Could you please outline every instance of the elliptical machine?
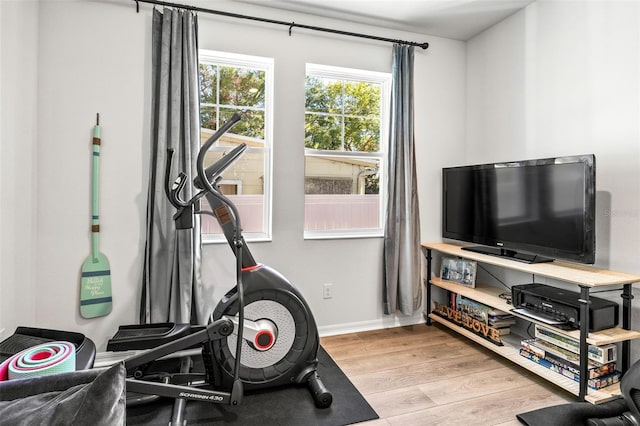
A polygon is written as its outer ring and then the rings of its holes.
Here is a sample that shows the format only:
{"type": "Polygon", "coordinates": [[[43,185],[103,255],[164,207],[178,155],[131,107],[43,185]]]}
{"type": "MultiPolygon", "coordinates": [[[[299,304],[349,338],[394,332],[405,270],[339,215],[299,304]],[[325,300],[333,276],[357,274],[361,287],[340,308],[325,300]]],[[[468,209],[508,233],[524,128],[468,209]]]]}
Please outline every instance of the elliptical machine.
{"type": "MultiPolygon", "coordinates": [[[[221,228],[236,258],[236,284],[215,307],[206,326],[191,326],[182,336],[130,357],[124,361],[127,372],[127,390],[141,394],[174,397],[177,401],[194,400],[235,405],[240,403],[245,390],[295,384],[306,384],[311,392],[317,408],[328,408],[334,399],[317,374],[319,339],[316,324],[310,309],[299,291],[282,275],[270,267],[256,262],[243,238],[240,217],[234,203],[220,191],[218,184],[222,174],[247,148],[246,144],[239,145],[205,170],[204,159],[208,149],[242,117],[235,113],[232,118],[204,143],[197,158],[197,176],[194,180],[196,194],[188,200],[182,199],[181,194],[188,181],[187,175],[181,172],[172,184],[170,177],[173,150],[168,150],[165,181],[166,194],[177,211],[174,217],[178,229],[193,228],[193,215],[199,213],[198,208],[201,197],[206,197],[221,228]],[[162,357],[198,346],[202,347],[205,375],[204,386],[194,386],[193,374],[178,374],[161,382],[146,379],[145,372],[150,363],[162,357]]],[[[145,326],[132,331],[124,326],[108,344],[121,349],[137,349],[118,344],[126,341],[128,336],[134,336],[138,342],[145,326]]]]}

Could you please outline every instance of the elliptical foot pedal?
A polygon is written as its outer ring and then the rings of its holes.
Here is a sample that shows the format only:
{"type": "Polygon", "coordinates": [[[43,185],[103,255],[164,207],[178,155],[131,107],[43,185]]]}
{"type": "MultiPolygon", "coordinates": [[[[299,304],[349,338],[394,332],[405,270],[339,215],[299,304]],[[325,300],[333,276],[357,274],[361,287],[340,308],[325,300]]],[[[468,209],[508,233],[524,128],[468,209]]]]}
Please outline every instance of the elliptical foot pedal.
{"type": "Polygon", "coordinates": [[[163,323],[155,323],[153,324],[148,324],[128,325],[120,326],[116,334],[108,342],[106,351],[115,351],[142,350],[153,348],[185,336],[191,334],[191,325],[187,324],[163,323]]]}

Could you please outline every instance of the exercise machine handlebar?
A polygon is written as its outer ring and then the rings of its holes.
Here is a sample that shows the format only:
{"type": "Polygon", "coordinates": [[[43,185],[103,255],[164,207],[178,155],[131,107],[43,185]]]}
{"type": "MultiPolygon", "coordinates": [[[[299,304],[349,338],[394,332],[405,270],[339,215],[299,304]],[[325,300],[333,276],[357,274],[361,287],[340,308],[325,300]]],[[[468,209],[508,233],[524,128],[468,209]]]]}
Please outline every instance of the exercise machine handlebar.
{"type": "Polygon", "coordinates": [[[209,179],[215,180],[232,162],[236,160],[241,153],[246,149],[246,144],[242,144],[237,147],[228,154],[222,158],[205,170],[204,167],[204,159],[208,150],[216,141],[242,118],[240,114],[234,113],[232,117],[205,142],[201,148],[198,155],[196,164],[198,176],[196,180],[196,186],[201,185],[205,191],[216,192],[209,179]]]}
{"type": "Polygon", "coordinates": [[[167,156],[165,172],[165,192],[171,204],[179,210],[191,206],[208,192],[216,192],[212,184],[221,177],[219,176],[246,150],[247,145],[243,143],[236,147],[205,170],[204,165],[204,160],[207,152],[216,141],[221,137],[234,125],[243,118],[240,114],[234,113],[232,117],[203,144],[198,154],[196,165],[197,176],[194,180],[194,185],[199,191],[190,199],[186,201],[181,198],[180,194],[186,185],[188,176],[184,172],[180,172],[176,180],[172,184],[170,176],[173,156],[176,150],[172,148],[167,148],[167,156]]]}
{"type": "MultiPolygon", "coordinates": [[[[244,142],[236,147],[231,151],[222,157],[213,164],[204,170],[205,177],[208,182],[215,182],[225,170],[243,154],[247,147],[247,146],[244,142]]],[[[194,185],[199,189],[206,189],[199,176],[194,179],[194,185]]]]}

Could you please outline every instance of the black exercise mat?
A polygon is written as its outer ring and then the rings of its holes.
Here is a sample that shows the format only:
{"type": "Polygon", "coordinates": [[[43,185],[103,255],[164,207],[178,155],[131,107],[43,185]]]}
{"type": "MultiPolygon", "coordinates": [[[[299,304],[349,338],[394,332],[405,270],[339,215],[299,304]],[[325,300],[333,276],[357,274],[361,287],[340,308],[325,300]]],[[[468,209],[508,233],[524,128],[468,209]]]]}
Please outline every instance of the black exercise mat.
{"type": "MultiPolygon", "coordinates": [[[[337,426],[351,424],[379,418],[377,414],[322,347],[318,352],[318,373],[326,387],[333,394],[333,403],[329,408],[319,409],[315,407],[312,396],[306,386],[290,386],[254,391],[245,395],[241,404],[234,407],[226,405],[191,401],[187,403],[184,417],[189,425],[254,425],[265,426],[274,425],[337,426]]],[[[173,400],[163,399],[143,406],[127,408],[127,425],[166,425],[172,418],[173,400]]]]}
{"type": "Polygon", "coordinates": [[[628,409],[623,399],[617,399],[612,401],[598,405],[594,405],[588,402],[578,402],[558,405],[535,410],[517,415],[517,419],[526,426],[547,426],[551,425],[574,426],[583,426],[588,418],[602,418],[615,417],[628,410],[628,409]]]}

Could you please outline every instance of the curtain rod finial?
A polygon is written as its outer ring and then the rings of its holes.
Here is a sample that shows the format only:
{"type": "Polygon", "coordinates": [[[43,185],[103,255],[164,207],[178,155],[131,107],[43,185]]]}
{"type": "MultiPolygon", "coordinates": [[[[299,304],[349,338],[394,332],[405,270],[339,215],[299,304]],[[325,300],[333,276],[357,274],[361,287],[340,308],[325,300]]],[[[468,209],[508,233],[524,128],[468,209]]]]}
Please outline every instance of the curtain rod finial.
{"type": "Polygon", "coordinates": [[[425,50],[428,49],[429,45],[429,43],[427,42],[420,44],[417,45],[421,48],[425,50]]]}

